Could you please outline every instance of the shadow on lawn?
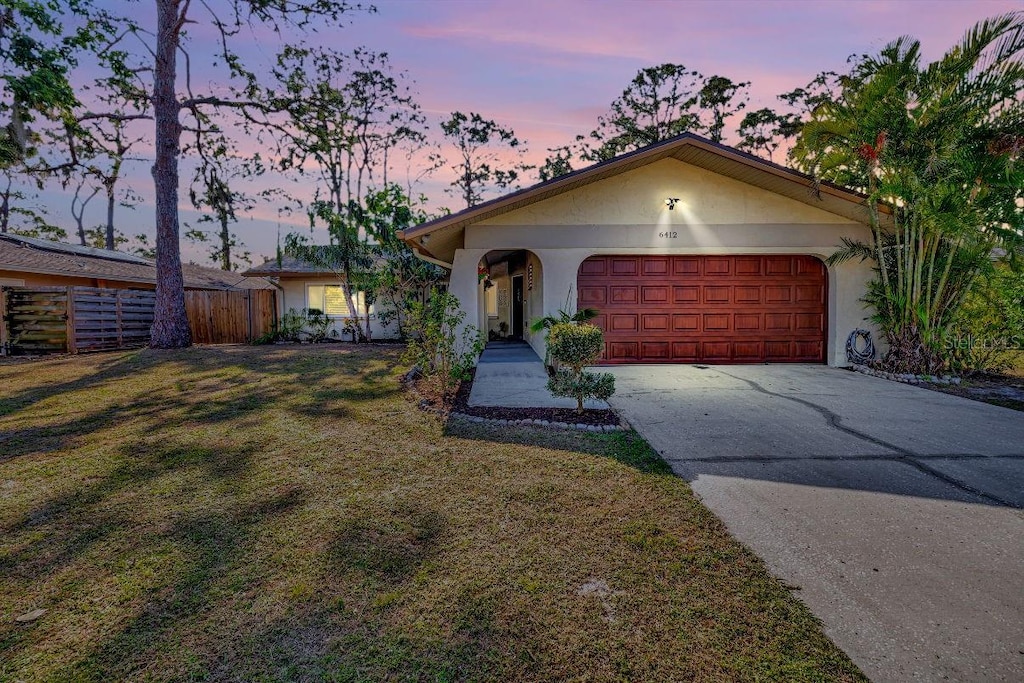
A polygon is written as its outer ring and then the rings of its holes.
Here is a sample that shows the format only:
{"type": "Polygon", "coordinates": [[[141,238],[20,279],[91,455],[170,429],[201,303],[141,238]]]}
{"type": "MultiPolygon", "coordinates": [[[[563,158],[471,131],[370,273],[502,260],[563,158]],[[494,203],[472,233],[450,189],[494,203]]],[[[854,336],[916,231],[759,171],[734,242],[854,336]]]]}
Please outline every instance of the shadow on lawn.
{"type": "MultiPolygon", "coordinates": [[[[154,553],[166,552],[168,545],[182,557],[180,569],[158,575],[158,585],[143,587],[147,603],[116,633],[56,677],[65,680],[110,680],[119,676],[110,672],[143,669],[157,651],[168,646],[168,635],[178,624],[219,606],[211,594],[218,589],[231,593],[223,584],[231,574],[225,569],[240,562],[250,540],[258,536],[263,525],[302,506],[306,500],[305,489],[293,484],[278,487],[251,501],[240,501],[237,495],[252,456],[248,451],[171,446],[154,451],[143,443],[124,446],[125,464],[101,479],[49,500],[7,525],[3,532],[13,538],[19,533],[27,539],[14,552],[0,558],[0,578],[17,593],[31,593],[38,582],[49,584],[98,545],[131,546],[131,552],[113,551],[130,562],[143,562],[154,553]],[[150,492],[156,487],[165,488],[163,495],[185,500],[204,495],[213,505],[185,506],[163,524],[159,519],[145,519],[149,503],[132,492],[150,492]],[[178,478],[159,485],[156,481],[165,476],[178,478]],[[194,481],[209,483],[191,487],[194,481]],[[193,477],[188,470],[199,470],[193,477]]],[[[0,627],[0,653],[32,644],[32,630],[6,621],[0,627]]],[[[86,558],[80,581],[92,576],[92,560],[86,558]]],[[[69,609],[57,599],[58,612],[69,609]]]]}
{"type": "Polygon", "coordinates": [[[508,425],[492,425],[484,423],[472,423],[459,418],[450,418],[445,422],[444,435],[468,439],[538,447],[582,453],[610,458],[645,473],[671,475],[672,468],[634,431],[597,434],[530,426],[508,425]]]}
{"type": "Polygon", "coordinates": [[[242,679],[257,678],[269,671],[278,671],[282,679],[335,680],[462,680],[476,678],[497,668],[519,667],[530,658],[525,650],[528,641],[496,618],[511,587],[482,580],[463,580],[452,599],[445,601],[440,610],[408,620],[406,598],[433,572],[439,572],[433,561],[445,548],[447,522],[439,512],[406,500],[381,508],[354,509],[343,520],[324,554],[325,566],[313,600],[294,605],[287,614],[243,636],[211,643],[203,674],[214,679],[227,678],[242,679]]]}
{"type": "MultiPolygon", "coordinates": [[[[502,669],[516,672],[509,680],[533,672],[535,680],[541,678],[541,669],[528,649],[530,640],[497,615],[505,597],[501,586],[467,586],[444,606],[444,613],[424,615],[411,623],[394,614],[403,610],[400,597],[392,604],[351,605],[351,595],[340,594],[334,581],[323,585],[322,598],[314,605],[306,605],[244,634],[210,643],[202,665],[196,667],[198,680],[263,680],[269,671],[276,672],[276,680],[317,680],[340,681],[397,680],[422,681],[501,680],[502,669]]],[[[399,590],[377,596],[401,595],[399,590]]]]}
{"type": "Polygon", "coordinates": [[[274,349],[235,347],[214,349],[203,348],[174,352],[143,351],[102,361],[95,372],[82,378],[28,390],[0,402],[0,418],[31,409],[34,404],[60,394],[64,395],[159,370],[163,364],[173,364],[178,378],[172,383],[161,383],[134,394],[126,392],[108,404],[83,412],[70,405],[67,414],[74,417],[50,425],[0,430],[0,463],[30,453],[51,452],[77,446],[94,433],[113,426],[148,421],[153,429],[167,430],[191,424],[204,425],[243,419],[265,409],[288,410],[299,416],[338,419],[351,418],[351,404],[384,399],[401,391],[387,357],[368,364],[364,350],[274,349]]]}
{"type": "Polygon", "coordinates": [[[211,475],[215,483],[228,480],[228,485],[239,480],[248,468],[251,455],[247,449],[235,449],[170,446],[155,451],[146,444],[132,444],[121,447],[124,463],[103,477],[50,499],[1,527],[5,534],[27,533],[39,539],[25,545],[13,553],[0,557],[0,577],[29,581],[61,568],[113,533],[135,526],[132,510],[120,510],[109,504],[113,498],[131,491],[142,491],[159,477],[177,473],[186,468],[198,468],[211,475]],[[41,536],[33,531],[45,532],[41,536]]]}
{"type": "MultiPolygon", "coordinates": [[[[227,505],[176,520],[159,538],[171,541],[189,560],[184,570],[167,577],[168,581],[158,589],[149,591],[149,599],[143,608],[118,631],[77,662],[72,663],[64,673],[68,679],[105,681],[118,678],[131,671],[146,671],[160,652],[170,647],[179,647],[175,630],[185,624],[199,621],[212,610],[225,609],[233,594],[232,569],[244,561],[247,543],[257,536],[262,525],[301,506],[305,500],[304,490],[290,487],[272,498],[256,503],[241,505],[227,505]]],[[[239,637],[237,629],[231,636],[239,637]]]]}
{"type": "Polygon", "coordinates": [[[355,570],[364,572],[376,580],[395,583],[409,578],[419,565],[436,551],[445,525],[444,519],[437,511],[425,509],[409,504],[403,504],[382,515],[379,510],[361,512],[345,519],[328,551],[328,557],[332,571],[342,574],[355,570]]]}
{"type": "MultiPolygon", "coordinates": [[[[373,356],[377,361],[367,374],[390,374],[389,368],[399,356],[401,350],[383,350],[377,346],[331,345],[322,347],[249,347],[245,346],[197,347],[181,350],[143,350],[38,361],[34,367],[38,373],[45,370],[59,375],[61,363],[73,363],[80,359],[87,363],[99,357],[92,372],[73,379],[32,386],[0,399],[0,418],[15,414],[47,399],[131,377],[166,364],[179,365],[181,373],[179,387],[183,392],[192,389],[195,379],[189,376],[195,373],[213,373],[221,379],[242,384],[252,384],[231,376],[227,372],[240,370],[255,374],[292,379],[306,386],[322,382],[338,375],[359,376],[367,371],[367,356],[373,356]]],[[[9,366],[16,372],[25,372],[21,366],[9,366]]],[[[0,366],[1,379],[6,366],[0,366]]]]}

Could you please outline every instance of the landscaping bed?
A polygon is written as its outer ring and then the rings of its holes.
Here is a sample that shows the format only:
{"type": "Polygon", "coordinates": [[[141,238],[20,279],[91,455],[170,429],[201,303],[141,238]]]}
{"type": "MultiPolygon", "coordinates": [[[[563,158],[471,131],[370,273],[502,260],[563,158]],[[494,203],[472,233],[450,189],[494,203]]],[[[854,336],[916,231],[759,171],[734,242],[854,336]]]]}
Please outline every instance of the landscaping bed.
{"type": "Polygon", "coordinates": [[[958,383],[946,385],[928,383],[924,385],[930,389],[1017,410],[1024,411],[1024,377],[999,374],[982,373],[964,378],[958,383]]]}
{"type": "Polygon", "coordinates": [[[580,414],[573,409],[563,408],[521,408],[469,406],[468,402],[472,386],[474,369],[469,380],[461,382],[458,390],[450,406],[451,411],[459,414],[492,420],[519,421],[531,420],[550,424],[600,426],[617,427],[621,425],[621,419],[615,411],[608,409],[601,410],[586,409],[580,414]]]}
{"type": "Polygon", "coordinates": [[[887,372],[863,365],[854,365],[851,369],[856,372],[897,382],[911,384],[932,390],[1018,410],[1024,411],[1024,376],[994,373],[976,373],[966,377],[952,376],[930,376],[894,373],[887,372]]]}

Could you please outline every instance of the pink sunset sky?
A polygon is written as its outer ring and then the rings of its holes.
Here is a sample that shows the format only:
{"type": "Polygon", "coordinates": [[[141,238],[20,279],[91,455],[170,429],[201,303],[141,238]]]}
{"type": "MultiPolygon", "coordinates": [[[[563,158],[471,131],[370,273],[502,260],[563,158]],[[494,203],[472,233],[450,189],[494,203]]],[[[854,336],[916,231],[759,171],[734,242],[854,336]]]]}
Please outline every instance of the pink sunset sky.
{"type": "MultiPolygon", "coordinates": [[[[565,144],[590,130],[639,69],[667,62],[681,63],[706,75],[719,74],[737,81],[751,81],[749,108],[778,107],[777,94],[803,85],[823,70],[843,71],[849,54],[876,51],[895,37],[908,34],[921,39],[926,60],[936,58],[982,18],[1024,8],[1023,0],[791,1],[638,1],[531,0],[509,1],[458,0],[423,1],[378,0],[376,14],[357,13],[345,28],[325,28],[307,40],[341,49],[363,46],[388,53],[395,68],[408,72],[436,135],[438,121],[454,110],[477,112],[513,129],[528,144],[528,163],[542,164],[548,148],[565,144]]],[[[235,229],[258,263],[261,255],[273,255],[277,234],[276,208],[266,205],[239,221],[235,229]]],[[[130,184],[145,200],[134,210],[119,209],[118,226],[125,234],[152,233],[152,183],[147,162],[132,164],[130,184]]],[[[240,38],[239,48],[257,65],[268,63],[281,45],[273,34],[261,31],[240,38]]],[[[461,208],[458,199],[443,193],[449,179],[440,172],[418,188],[430,198],[430,207],[461,208]]],[[[71,230],[68,195],[52,188],[42,195],[52,220],[71,230]]],[[[200,248],[184,244],[184,256],[199,263],[206,258],[200,248]]],[[[196,80],[216,84],[225,74],[209,68],[196,80]]],[[[302,217],[294,217],[281,230],[309,229],[302,217]]],[[[182,220],[195,219],[182,187],[182,220]]],[[[95,201],[92,223],[102,222],[103,211],[95,201]]],[[[207,26],[193,28],[200,49],[207,26]]],[[[143,17],[152,12],[148,1],[136,6],[143,17]]],[[[196,20],[205,19],[200,3],[193,3],[196,20]]],[[[124,6],[111,0],[111,8],[124,6]]]]}

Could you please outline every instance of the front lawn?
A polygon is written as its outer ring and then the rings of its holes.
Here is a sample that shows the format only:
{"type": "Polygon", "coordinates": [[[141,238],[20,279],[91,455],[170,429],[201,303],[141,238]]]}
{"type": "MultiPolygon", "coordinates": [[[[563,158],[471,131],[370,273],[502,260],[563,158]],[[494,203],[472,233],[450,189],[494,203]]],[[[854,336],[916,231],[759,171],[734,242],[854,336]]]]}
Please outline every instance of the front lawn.
{"type": "Polygon", "coordinates": [[[743,548],[648,448],[633,435],[599,435],[449,424],[419,411],[398,385],[397,349],[330,347],[199,348],[178,352],[146,351],[0,364],[0,680],[425,680],[860,680],[856,667],[826,638],[808,611],[743,548]],[[46,614],[25,624],[15,619],[39,608],[46,614]]]}

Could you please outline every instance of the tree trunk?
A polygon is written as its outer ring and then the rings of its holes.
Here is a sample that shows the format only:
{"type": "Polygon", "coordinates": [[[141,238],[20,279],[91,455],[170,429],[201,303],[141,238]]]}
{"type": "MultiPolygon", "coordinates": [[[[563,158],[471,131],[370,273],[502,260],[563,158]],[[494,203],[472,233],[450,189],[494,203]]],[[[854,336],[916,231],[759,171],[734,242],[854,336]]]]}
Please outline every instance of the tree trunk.
{"type": "Polygon", "coordinates": [[[88,246],[87,241],[84,225],[84,218],[80,215],[75,216],[77,227],[77,232],[80,242],[81,246],[88,246]]]}
{"type": "Polygon", "coordinates": [[[180,0],[157,0],[158,20],[157,45],[154,78],[153,106],[156,132],[156,155],[152,171],[155,186],[157,247],[157,276],[156,299],[150,345],[154,348],[178,348],[191,346],[191,336],[185,307],[183,280],[180,255],[178,209],[178,157],[180,153],[181,125],[179,121],[179,103],[175,92],[176,74],[176,60],[181,24],[178,14],[180,0]]]}
{"type": "Polygon", "coordinates": [[[108,250],[115,250],[114,218],[115,202],[116,204],[114,189],[113,185],[108,185],[106,189],[107,193],[107,219],[105,235],[105,248],[108,250]]]}
{"type": "Polygon", "coordinates": [[[232,271],[230,250],[231,244],[231,238],[227,215],[221,215],[220,220],[221,225],[220,238],[222,244],[221,251],[221,269],[227,271],[232,271]]]}
{"type": "Polygon", "coordinates": [[[9,203],[9,190],[4,192],[0,201],[0,233],[6,234],[8,231],[10,210],[9,203]]]}

